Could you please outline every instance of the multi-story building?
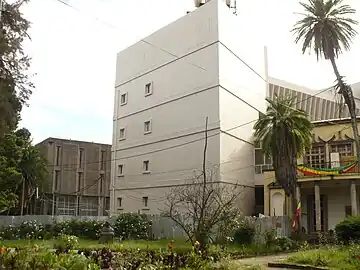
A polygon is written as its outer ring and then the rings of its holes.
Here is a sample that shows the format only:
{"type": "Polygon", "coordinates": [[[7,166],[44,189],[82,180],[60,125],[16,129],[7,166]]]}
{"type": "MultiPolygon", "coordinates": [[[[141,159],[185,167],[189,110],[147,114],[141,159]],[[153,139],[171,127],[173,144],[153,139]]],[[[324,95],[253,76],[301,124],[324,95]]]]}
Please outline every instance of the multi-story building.
{"type": "Polygon", "coordinates": [[[111,168],[111,145],[54,138],[48,138],[37,145],[48,161],[48,167],[49,179],[40,190],[39,199],[38,197],[36,214],[53,215],[93,216],[99,216],[108,215],[109,207],[110,170],[111,168]]]}
{"type": "MultiPolygon", "coordinates": [[[[291,83],[271,77],[268,77],[269,87],[268,86],[267,98],[274,99],[275,95],[282,96],[289,96],[294,98],[294,108],[305,110],[308,113],[310,120],[315,121],[346,118],[350,116],[347,107],[340,102],[340,97],[335,91],[333,87],[329,87],[325,89],[317,90],[311,89],[291,83]]],[[[272,158],[263,154],[260,141],[259,143],[255,143],[255,161],[256,207],[256,213],[264,213],[264,182],[266,182],[266,177],[264,177],[264,172],[272,169],[272,158]]],[[[357,107],[357,115],[360,115],[360,99],[356,97],[360,97],[360,82],[352,85],[357,107]]]]}
{"type": "MultiPolygon", "coordinates": [[[[210,0],[199,8],[156,32],[118,54],[115,91],[112,161],[111,212],[126,211],[159,212],[163,208],[166,197],[172,187],[182,184],[201,168],[205,118],[208,117],[209,146],[207,156],[208,166],[220,165],[216,181],[232,184],[236,183],[246,186],[240,205],[245,214],[264,212],[264,171],[271,169],[272,161],[270,157],[265,157],[259,143],[254,143],[252,137],[254,122],[265,108],[265,97],[274,98],[275,95],[289,95],[294,97],[295,107],[307,111],[312,121],[348,117],[347,107],[340,108],[338,99],[332,87],[321,90],[314,90],[277,79],[268,77],[266,51],[255,36],[248,40],[241,39],[243,30],[236,25],[236,18],[226,5],[232,1],[210,0]]],[[[360,96],[360,84],[353,84],[354,96],[360,96]]],[[[360,98],[356,103],[360,109],[360,98]]]]}
{"type": "MultiPolygon", "coordinates": [[[[360,196],[357,191],[359,186],[360,176],[360,171],[356,161],[356,147],[354,142],[350,119],[347,118],[343,119],[338,119],[315,121],[313,133],[313,147],[298,160],[298,179],[297,196],[301,203],[301,224],[307,232],[327,231],[334,228],[336,224],[343,220],[346,216],[353,215],[358,215],[359,203],[360,196]]],[[[280,186],[276,184],[274,172],[269,171],[264,173],[264,211],[265,215],[275,216],[291,215],[291,203],[280,186]]]]}
{"type": "Polygon", "coordinates": [[[237,18],[223,0],[211,0],[197,9],[117,54],[112,157],[111,212],[126,211],[136,211],[157,213],[164,209],[164,201],[173,187],[185,184],[187,179],[191,178],[201,170],[203,159],[205,120],[208,119],[208,143],[206,163],[209,168],[219,167],[212,181],[243,187],[238,205],[246,216],[253,213],[255,203],[254,162],[254,149],[252,140],[253,124],[260,112],[264,112],[267,82],[266,51],[262,43],[256,41],[256,36],[245,40],[236,23],[237,18]]]}

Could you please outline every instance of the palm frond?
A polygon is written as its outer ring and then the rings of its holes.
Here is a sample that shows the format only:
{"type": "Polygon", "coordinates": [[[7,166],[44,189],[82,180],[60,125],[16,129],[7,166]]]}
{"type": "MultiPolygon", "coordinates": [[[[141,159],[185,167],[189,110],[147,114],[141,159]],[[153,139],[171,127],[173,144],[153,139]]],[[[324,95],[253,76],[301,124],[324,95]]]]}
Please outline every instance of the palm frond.
{"type": "Polygon", "coordinates": [[[300,14],[303,18],[296,22],[291,32],[296,33],[295,43],[302,42],[302,53],[314,51],[318,59],[323,57],[328,60],[332,57],[338,57],[339,54],[350,49],[352,41],[357,34],[357,32],[353,27],[359,23],[354,19],[350,17],[357,12],[351,6],[344,4],[342,0],[308,0],[308,2],[300,2],[300,4],[303,8],[304,12],[300,14]]]}

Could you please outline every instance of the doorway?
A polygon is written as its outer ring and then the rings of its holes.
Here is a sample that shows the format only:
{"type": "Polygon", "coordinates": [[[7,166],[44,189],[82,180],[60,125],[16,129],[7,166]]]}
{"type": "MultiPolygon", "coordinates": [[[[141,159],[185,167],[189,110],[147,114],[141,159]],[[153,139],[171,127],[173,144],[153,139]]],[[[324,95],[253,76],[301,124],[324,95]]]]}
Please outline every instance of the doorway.
{"type": "MultiPolygon", "coordinates": [[[[307,199],[307,204],[308,224],[308,233],[311,233],[316,232],[316,222],[315,224],[316,216],[315,195],[309,195],[307,199]]],[[[323,232],[327,231],[328,222],[328,208],[327,197],[324,195],[320,195],[320,199],[321,225],[321,232],[323,232]]]]}

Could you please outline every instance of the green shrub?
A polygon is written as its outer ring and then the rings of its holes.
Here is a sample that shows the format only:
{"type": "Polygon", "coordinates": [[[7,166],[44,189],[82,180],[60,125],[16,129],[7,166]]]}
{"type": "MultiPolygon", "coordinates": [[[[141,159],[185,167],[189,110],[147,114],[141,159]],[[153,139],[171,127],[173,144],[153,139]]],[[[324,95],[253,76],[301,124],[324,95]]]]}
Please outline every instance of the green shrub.
{"type": "Polygon", "coordinates": [[[234,241],[235,243],[244,245],[245,244],[251,244],[253,241],[255,233],[255,229],[253,225],[248,221],[246,220],[244,220],[239,223],[239,226],[235,232],[234,237],[234,241]]]}
{"type": "Polygon", "coordinates": [[[65,250],[71,250],[77,247],[79,243],[79,240],[77,236],[69,235],[64,234],[64,235],[59,236],[54,244],[54,248],[56,249],[65,250]]]}
{"type": "Polygon", "coordinates": [[[40,223],[36,221],[25,221],[18,226],[10,225],[6,227],[2,227],[0,231],[0,238],[3,239],[9,240],[26,239],[42,239],[46,238],[47,232],[45,226],[40,223]]]}
{"type": "Polygon", "coordinates": [[[278,245],[281,249],[281,250],[285,251],[292,250],[296,248],[297,248],[297,243],[291,239],[287,237],[280,237],[275,240],[275,245],[278,245]]]}
{"type": "Polygon", "coordinates": [[[133,213],[125,213],[118,216],[118,217],[114,226],[115,237],[119,237],[123,240],[135,240],[142,239],[144,240],[149,239],[150,230],[151,226],[151,222],[148,220],[146,215],[137,214],[133,213]]]}
{"type": "Polygon", "coordinates": [[[335,229],[338,240],[339,240],[345,243],[349,243],[351,241],[359,241],[360,239],[360,216],[353,216],[347,218],[343,221],[336,225],[335,229]]]}
{"type": "Polygon", "coordinates": [[[69,220],[71,221],[66,221],[54,224],[52,229],[55,236],[58,236],[62,234],[75,235],[81,238],[93,240],[95,240],[99,239],[102,228],[104,221],[90,220],[69,220]]]}

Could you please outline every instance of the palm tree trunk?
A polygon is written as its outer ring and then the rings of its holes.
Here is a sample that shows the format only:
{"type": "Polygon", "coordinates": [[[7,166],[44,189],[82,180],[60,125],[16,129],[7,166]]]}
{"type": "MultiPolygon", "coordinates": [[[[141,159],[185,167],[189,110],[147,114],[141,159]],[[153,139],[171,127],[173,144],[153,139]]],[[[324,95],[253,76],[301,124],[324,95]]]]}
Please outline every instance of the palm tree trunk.
{"type": "Polygon", "coordinates": [[[357,124],[356,107],[352,90],[350,86],[346,85],[343,81],[336,64],[335,59],[336,58],[332,57],[330,59],[333,69],[338,81],[340,87],[339,92],[344,98],[345,103],[347,104],[351,119],[351,126],[352,126],[355,143],[356,148],[357,160],[360,161],[360,150],[359,133],[357,124]]]}

